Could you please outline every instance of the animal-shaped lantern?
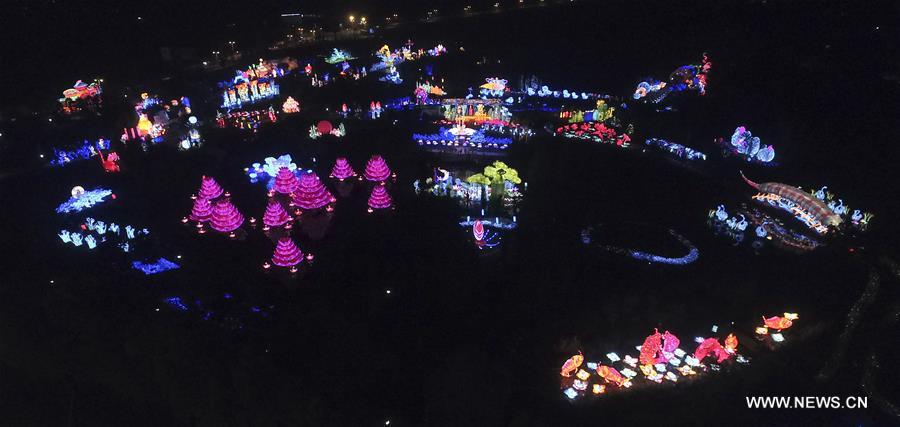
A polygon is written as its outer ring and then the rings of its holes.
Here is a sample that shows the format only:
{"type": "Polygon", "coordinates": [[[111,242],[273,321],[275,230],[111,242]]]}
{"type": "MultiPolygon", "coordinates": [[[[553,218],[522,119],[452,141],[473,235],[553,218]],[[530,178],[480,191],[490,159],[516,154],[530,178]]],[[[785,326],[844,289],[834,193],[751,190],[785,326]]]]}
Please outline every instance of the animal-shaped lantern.
{"type": "Polygon", "coordinates": [[[580,354],[574,355],[565,361],[562,367],[560,372],[561,376],[566,377],[570,377],[582,364],[584,360],[584,355],[580,354]]]}
{"type": "Polygon", "coordinates": [[[629,380],[625,377],[618,371],[615,368],[604,365],[600,365],[597,369],[598,375],[603,378],[608,382],[613,383],[621,387],[627,387],[629,380]]]}
{"type": "Polygon", "coordinates": [[[731,356],[719,342],[717,338],[707,338],[701,342],[695,351],[694,356],[697,360],[702,361],[709,355],[715,355],[718,364],[726,360],[731,356]]]}

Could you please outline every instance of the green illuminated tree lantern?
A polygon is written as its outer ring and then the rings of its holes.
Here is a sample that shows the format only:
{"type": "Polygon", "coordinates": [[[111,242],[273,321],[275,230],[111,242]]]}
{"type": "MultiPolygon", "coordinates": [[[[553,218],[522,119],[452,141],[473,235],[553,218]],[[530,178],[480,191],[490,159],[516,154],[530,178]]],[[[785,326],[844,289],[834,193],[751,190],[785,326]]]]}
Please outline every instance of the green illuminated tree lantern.
{"type": "Polygon", "coordinates": [[[520,184],[521,180],[518,175],[518,172],[501,161],[496,161],[491,165],[484,168],[484,176],[494,183],[502,184],[504,181],[508,181],[514,184],[520,184]]]}

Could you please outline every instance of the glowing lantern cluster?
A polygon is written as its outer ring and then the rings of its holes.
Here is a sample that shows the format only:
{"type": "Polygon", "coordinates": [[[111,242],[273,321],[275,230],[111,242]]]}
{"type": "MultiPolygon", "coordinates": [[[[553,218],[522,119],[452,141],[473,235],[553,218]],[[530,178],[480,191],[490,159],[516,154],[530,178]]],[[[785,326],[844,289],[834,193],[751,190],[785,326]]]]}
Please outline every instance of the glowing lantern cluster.
{"type": "MultiPolygon", "coordinates": [[[[272,264],[282,267],[287,267],[291,269],[291,272],[296,272],[297,270],[296,266],[304,259],[303,253],[290,237],[281,237],[278,241],[272,257],[272,264]]],[[[265,264],[264,268],[268,268],[265,264]]]]}
{"type": "Polygon", "coordinates": [[[225,198],[215,202],[210,222],[213,229],[220,232],[232,232],[241,226],[244,220],[243,216],[231,202],[229,199],[225,198]]]}
{"type": "Polygon", "coordinates": [[[584,356],[582,354],[574,355],[565,361],[561,369],[560,375],[564,377],[570,377],[582,364],[584,360],[584,356]]]}
{"type": "Polygon", "coordinates": [[[283,104],[282,108],[283,112],[288,114],[300,112],[300,103],[293,98],[289,96],[283,104]]]}
{"type": "Polygon", "coordinates": [[[379,182],[387,180],[391,176],[391,172],[385,160],[379,155],[374,155],[367,162],[364,175],[367,180],[375,182],[379,182]]]}
{"type": "Polygon", "coordinates": [[[281,203],[276,200],[270,199],[263,217],[263,223],[266,228],[271,227],[278,227],[287,224],[291,219],[291,218],[281,204],[281,203]]]}
{"type": "Polygon", "coordinates": [[[789,313],[785,312],[783,317],[775,316],[767,318],[763,316],[763,326],[756,328],[756,333],[762,335],[768,334],[768,329],[774,329],[780,332],[782,330],[790,328],[793,324],[793,321],[799,319],[799,316],[795,313],[789,313]]]}
{"type": "Polygon", "coordinates": [[[597,142],[614,144],[621,147],[628,147],[630,142],[630,137],[626,134],[619,134],[612,128],[601,122],[583,122],[581,123],[575,123],[556,128],[555,134],[569,138],[584,139],[591,140],[597,142]]]}
{"type": "Polygon", "coordinates": [[[343,157],[336,158],[335,164],[332,169],[330,176],[339,180],[342,181],[357,175],[349,163],[347,159],[343,157]]]}
{"type": "Polygon", "coordinates": [[[300,263],[303,259],[303,253],[290,237],[283,237],[279,239],[272,258],[272,261],[274,265],[285,267],[291,267],[300,263]]]}
{"type": "Polygon", "coordinates": [[[199,197],[194,200],[193,207],[190,216],[190,220],[200,223],[209,221],[212,215],[212,205],[209,199],[199,197]]]}
{"type": "Polygon", "coordinates": [[[384,185],[376,185],[373,189],[368,200],[368,211],[371,212],[376,209],[386,209],[392,207],[392,200],[384,185]]]}
{"type": "Polygon", "coordinates": [[[299,186],[292,194],[292,203],[296,206],[303,210],[309,210],[322,208],[336,200],[325,186],[317,175],[309,170],[299,179],[299,186]]]}
{"type": "Polygon", "coordinates": [[[213,177],[203,176],[200,189],[198,193],[198,197],[207,199],[212,200],[222,196],[224,192],[222,188],[216,181],[213,177]]]}
{"type": "Polygon", "coordinates": [[[274,191],[281,194],[290,194],[294,192],[299,188],[300,184],[299,180],[289,168],[285,167],[280,167],[276,175],[274,186],[274,191]]]}
{"type": "MultiPolygon", "coordinates": [[[[642,378],[650,383],[676,382],[681,378],[700,374],[721,371],[721,363],[732,360],[740,364],[750,363],[748,359],[738,353],[739,340],[733,332],[724,337],[724,346],[721,339],[716,337],[700,337],[693,339],[697,344],[696,350],[691,354],[678,347],[683,343],[674,335],[667,331],[661,334],[655,329],[644,341],[641,346],[636,347],[640,352],[639,358],[628,354],[621,358],[615,351],[605,355],[609,362],[601,363],[586,360],[580,352],[565,361],[560,371],[562,392],[565,396],[572,400],[589,395],[599,395],[607,392],[610,385],[615,385],[619,388],[628,388],[632,386],[632,382],[642,378]]],[[[766,324],[772,327],[789,328],[792,321],[799,318],[796,313],[784,313],[784,317],[762,318],[766,324]]],[[[772,341],[780,342],[784,340],[780,333],[773,333],[772,341]]],[[[719,326],[712,326],[712,332],[719,332],[719,326]]],[[[767,325],[760,328],[768,331],[767,325]]]]}
{"type": "Polygon", "coordinates": [[[717,338],[708,338],[703,340],[694,352],[694,357],[701,362],[709,355],[715,355],[717,363],[721,363],[728,359],[731,356],[719,342],[717,338]]]}

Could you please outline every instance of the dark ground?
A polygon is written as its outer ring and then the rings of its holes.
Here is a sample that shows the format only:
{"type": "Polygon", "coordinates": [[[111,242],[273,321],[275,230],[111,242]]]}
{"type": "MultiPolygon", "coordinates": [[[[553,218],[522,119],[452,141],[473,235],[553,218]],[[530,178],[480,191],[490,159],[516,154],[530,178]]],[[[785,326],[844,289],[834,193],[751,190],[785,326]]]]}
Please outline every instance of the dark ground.
{"type": "MultiPolygon", "coordinates": [[[[399,123],[347,121],[347,138],[308,141],[305,130],[319,115],[305,111],[251,137],[235,131],[208,131],[205,147],[187,153],[164,147],[127,151],[121,175],[105,175],[92,161],[59,169],[29,169],[3,178],[0,217],[7,238],[0,290],[0,409],[5,425],[381,425],[388,419],[392,425],[712,425],[892,425],[898,421],[872,398],[867,411],[746,410],[744,395],[865,395],[873,392],[897,402],[896,348],[897,278],[878,260],[896,257],[896,183],[895,106],[897,102],[896,8],[775,2],[716,6],[690,3],[657,7],[597,4],[440,22],[388,35],[393,45],[409,36],[425,47],[437,41],[465,49],[434,62],[455,94],[493,74],[516,81],[519,74],[536,74],[552,86],[628,95],[641,75],[663,76],[707,50],[715,63],[709,96],[679,103],[680,111],[663,116],[634,113],[638,142],[649,136],[668,138],[711,154],[709,164],[697,171],[652,155],[541,137],[516,145],[506,159],[530,184],[518,217],[521,225],[494,256],[481,256],[454,221],[466,213],[447,200],[415,197],[411,184],[442,162],[412,146],[408,130],[417,116],[396,113],[399,123]],[[298,234],[296,240],[318,258],[309,273],[296,281],[258,268],[273,246],[257,229],[244,242],[197,235],[179,224],[203,173],[217,176],[245,215],[260,217],[265,205],[262,187],[248,183],[241,170],[251,163],[286,152],[324,177],[336,156],[347,155],[358,172],[372,153],[383,153],[400,178],[390,189],[398,208],[390,215],[366,215],[363,185],[341,200],[322,240],[298,234]],[[748,332],[760,316],[788,310],[801,313],[787,346],[776,352],[748,347],[751,365],[686,384],[638,390],[571,405],[558,389],[558,366],[577,349],[596,355],[633,346],[657,326],[676,331],[684,341],[727,321],[748,332]],[[826,184],[848,202],[876,213],[869,235],[800,256],[770,250],[758,255],[713,236],[705,224],[707,210],[720,203],[735,205],[752,194],[736,177],[740,167],[757,181],[776,181],[812,187],[826,184]],[[119,198],[90,212],[95,216],[149,226],[158,253],[183,255],[183,269],[147,278],[131,270],[115,250],[89,252],[58,244],[59,217],[51,211],[77,185],[113,187],[119,198]],[[684,268],[645,265],[583,247],[578,234],[585,225],[628,221],[675,229],[701,249],[700,261],[684,268]],[[719,160],[711,139],[728,135],[741,123],[777,149],[780,167],[763,170],[719,160]],[[866,285],[870,270],[880,274],[878,293],[849,329],[845,324],[866,285]],[[204,321],[200,310],[176,311],[161,300],[174,296],[201,303],[216,314],[204,321]],[[860,386],[873,372],[869,362],[874,355],[882,364],[867,388],[860,386]],[[473,66],[482,55],[496,64],[473,66]]],[[[356,88],[328,88],[323,94],[285,86],[306,108],[319,102],[336,108],[356,88]]],[[[66,129],[44,130],[33,149],[13,150],[32,159],[66,129]]],[[[360,56],[380,44],[375,39],[351,50],[360,56]]],[[[185,85],[194,99],[202,99],[201,84],[185,85]]],[[[416,64],[407,64],[403,77],[413,78],[416,64]]]]}

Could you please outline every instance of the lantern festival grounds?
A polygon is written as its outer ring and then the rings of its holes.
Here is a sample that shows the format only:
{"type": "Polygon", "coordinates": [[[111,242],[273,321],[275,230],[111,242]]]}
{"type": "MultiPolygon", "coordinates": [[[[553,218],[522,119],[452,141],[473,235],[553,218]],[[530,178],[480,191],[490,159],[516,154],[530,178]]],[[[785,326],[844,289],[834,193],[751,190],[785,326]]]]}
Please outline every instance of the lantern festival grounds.
{"type": "MultiPolygon", "coordinates": [[[[104,100],[103,82],[80,82],[64,92],[57,121],[80,136],[43,147],[40,168],[2,178],[9,198],[1,216],[16,247],[4,276],[11,324],[45,324],[48,336],[7,331],[17,354],[41,354],[37,359],[7,357],[16,381],[43,389],[62,378],[82,395],[71,409],[93,424],[226,424],[425,425],[521,425],[645,424],[667,418],[712,425],[737,416],[749,423],[870,423],[887,418],[897,375],[890,362],[896,355],[877,330],[897,329],[889,307],[899,278],[888,233],[892,205],[844,171],[832,151],[816,151],[820,134],[791,133],[775,123],[813,121],[827,131],[834,121],[795,107],[764,113],[748,109],[747,98],[758,99],[762,69],[772,87],[791,86],[766,51],[737,56],[745,40],[728,38],[706,52],[666,41],[667,53],[651,59],[611,43],[605,68],[619,68],[606,79],[587,70],[528,63],[553,51],[524,30],[492,40],[505,48],[480,46],[470,35],[424,28],[418,40],[396,34],[293,51],[196,77],[185,92],[145,91],[124,107],[104,100]],[[744,395],[868,395],[869,410],[778,414],[747,410],[744,395]],[[97,134],[84,131],[95,110],[109,118],[117,107],[127,112],[128,120],[97,134]],[[804,161],[833,165],[829,168],[802,168],[804,161]]],[[[42,419],[53,425],[65,417],[55,403],[70,392],[54,390],[35,399],[50,407],[42,419]]],[[[539,27],[541,13],[515,17],[539,27]]],[[[479,17],[470,22],[490,26],[502,17],[479,17]]]]}

